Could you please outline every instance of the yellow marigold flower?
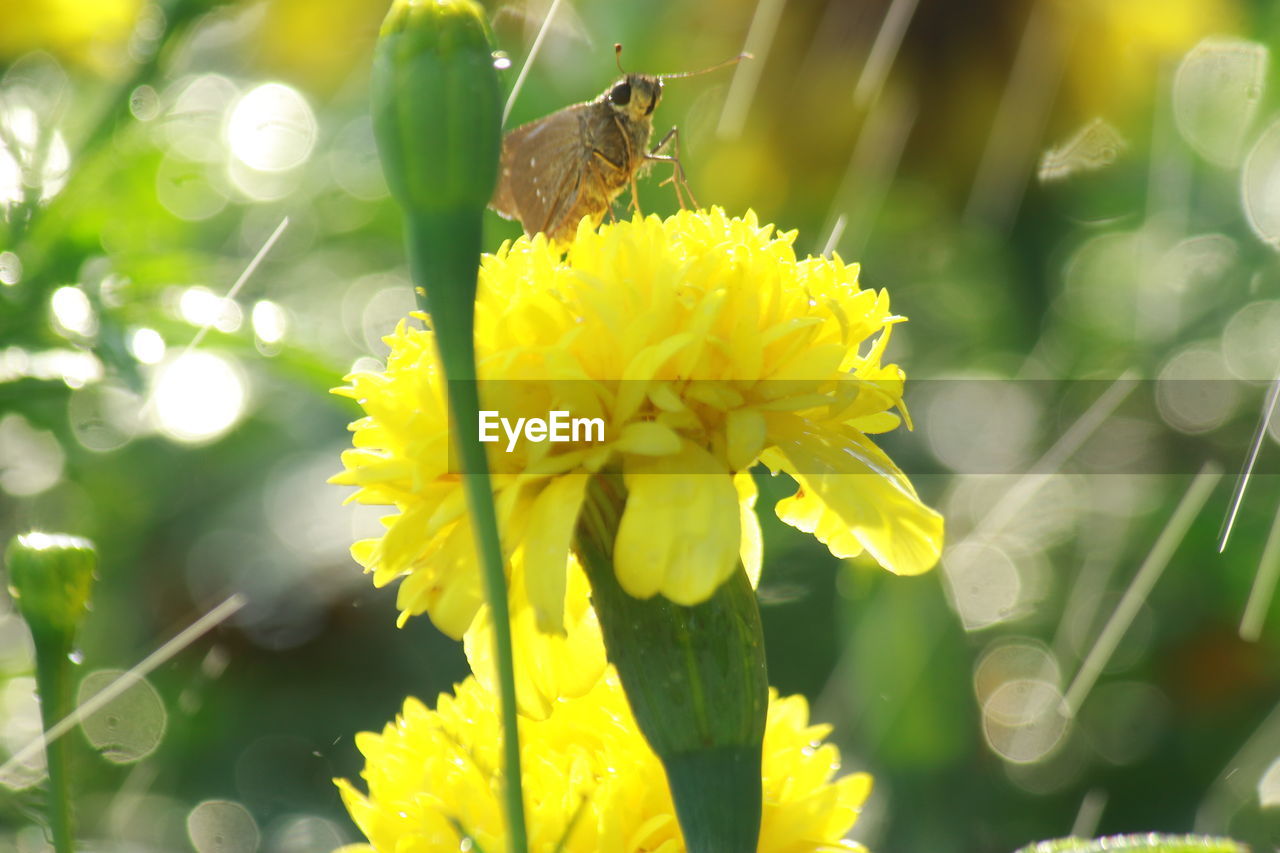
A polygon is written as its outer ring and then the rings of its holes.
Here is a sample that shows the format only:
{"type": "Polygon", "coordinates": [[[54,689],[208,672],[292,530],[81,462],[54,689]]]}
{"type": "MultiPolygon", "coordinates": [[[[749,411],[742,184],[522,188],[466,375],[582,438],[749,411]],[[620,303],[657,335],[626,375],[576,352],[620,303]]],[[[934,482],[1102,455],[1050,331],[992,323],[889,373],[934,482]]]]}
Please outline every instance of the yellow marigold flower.
{"type": "MultiPolygon", "coordinates": [[[[896,574],[922,573],[936,563],[941,543],[942,517],[921,503],[905,475],[866,436],[894,429],[903,417],[903,371],[881,359],[893,325],[905,319],[890,313],[888,293],[859,288],[857,266],[837,258],[795,258],[794,235],[713,209],[623,221],[594,230],[585,221],[567,248],[524,236],[482,259],[474,336],[484,407],[511,419],[563,410],[604,420],[603,440],[494,445],[490,460],[504,550],[522,566],[524,596],[513,596],[513,610],[531,606],[541,631],[564,632],[566,569],[588,476],[601,471],[620,471],[628,493],[614,548],[618,582],[640,599],[659,593],[684,606],[703,602],[742,562],[758,574],[760,545],[750,470],[758,461],[795,478],[800,490],[777,507],[781,519],[816,536],[842,559],[866,551],[896,574]]],[[[403,323],[386,340],[391,349],[384,372],[356,372],[339,392],[358,400],[368,416],[353,423],[354,443],[335,482],[359,486],[354,500],[395,507],[383,537],[356,543],[352,553],[381,586],[403,576],[397,600],[403,619],[426,611],[443,631],[457,639],[469,628],[484,599],[460,478],[450,463],[444,382],[431,332],[403,323]]]]}
{"type": "MultiPolygon", "coordinates": [[[[362,774],[369,791],[363,794],[347,780],[337,780],[344,803],[370,844],[343,848],[384,853],[427,853],[458,848],[465,836],[487,852],[506,849],[497,768],[501,734],[494,696],[471,677],[457,686],[455,695],[441,694],[434,712],[410,697],[400,716],[380,733],[360,733],[355,742],[367,761],[362,774]]],[[[585,696],[557,703],[545,721],[520,720],[530,850],[542,852],[681,853],[686,849],[665,783],[662,766],[637,729],[616,674],[610,669],[585,696]]],[[[813,853],[864,849],[842,839],[855,821],[872,785],[865,772],[832,779],[840,767],[837,748],[821,742],[831,727],[809,724],[807,704],[802,696],[771,697],[763,754],[763,819],[758,850],[762,853],[813,853]]]]}

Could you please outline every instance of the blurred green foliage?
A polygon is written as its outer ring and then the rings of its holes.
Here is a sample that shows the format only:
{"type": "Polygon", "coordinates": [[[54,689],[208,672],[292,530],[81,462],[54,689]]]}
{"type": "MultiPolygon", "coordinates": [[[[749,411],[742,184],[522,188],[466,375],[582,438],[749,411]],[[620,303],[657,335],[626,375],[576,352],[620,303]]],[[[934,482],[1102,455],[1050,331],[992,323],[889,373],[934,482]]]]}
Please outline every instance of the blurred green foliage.
{"type": "MultiPolygon", "coordinates": [[[[877,788],[855,832],[873,850],[1004,853],[1040,838],[1147,831],[1228,834],[1263,850],[1280,844],[1279,621],[1257,606],[1242,639],[1240,626],[1280,504],[1273,429],[1223,554],[1217,536],[1280,355],[1278,79],[1269,55],[1280,43],[1280,15],[1271,4],[1214,0],[938,3],[934,2],[564,3],[511,115],[513,125],[598,94],[614,77],[613,41],[630,70],[697,69],[748,48],[754,63],[667,86],[656,124],[681,126],[682,158],[698,199],[798,230],[799,253],[833,248],[863,264],[864,285],[887,288],[904,316],[889,350],[914,380],[981,378],[991,383],[907,382],[916,431],[884,438],[925,497],[948,517],[949,563],[924,578],[894,578],[866,564],[839,565],[816,543],[777,522],[768,509],[788,485],[761,477],[766,559],[761,595],[772,684],[808,695],[853,769],[870,769],[877,788]],[[1071,721],[1057,706],[1204,459],[1226,472],[1071,721]],[[1208,381],[1137,386],[1093,433],[1018,502],[1000,501],[1120,376],[1208,381]],[[907,15],[898,46],[885,15],[907,15]]],[[[82,636],[84,672],[128,668],[234,592],[249,604],[152,673],[167,719],[155,751],[113,763],[73,733],[82,835],[139,849],[184,849],[190,813],[207,800],[239,803],[271,852],[325,850],[355,837],[329,779],[359,772],[354,732],[382,727],[409,693],[429,699],[466,674],[462,653],[421,618],[395,629],[391,589],[373,590],[345,550],[376,518],[347,507],[330,485],[354,410],[328,392],[354,364],[386,353],[379,338],[412,308],[396,212],[381,182],[367,111],[368,56],[383,8],[357,0],[56,4],[81,14],[47,16],[49,4],[0,0],[0,542],[25,529],[63,530],[98,542],[101,576],[82,636]],[[228,305],[221,300],[287,216],[288,224],[228,305]],[[177,360],[208,323],[195,360],[177,360]]],[[[30,648],[10,602],[0,603],[0,757],[18,750],[34,732],[30,648]]],[[[11,770],[0,793],[0,850],[36,849],[34,776],[11,770]]],[[[498,40],[519,68],[548,4],[490,5],[498,40]]],[[[644,211],[671,212],[674,196],[651,178],[639,185],[644,211]]],[[[492,248],[517,227],[489,216],[492,248]]]]}

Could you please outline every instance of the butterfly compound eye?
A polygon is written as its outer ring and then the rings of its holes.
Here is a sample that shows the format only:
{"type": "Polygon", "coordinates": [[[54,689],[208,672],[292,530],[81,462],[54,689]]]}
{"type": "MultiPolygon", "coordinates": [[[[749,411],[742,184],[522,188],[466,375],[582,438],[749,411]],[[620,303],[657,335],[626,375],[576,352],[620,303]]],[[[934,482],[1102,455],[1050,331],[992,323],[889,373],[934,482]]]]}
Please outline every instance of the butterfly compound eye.
{"type": "Polygon", "coordinates": [[[654,88],[652,94],[648,107],[645,112],[645,115],[651,115],[662,94],[663,87],[662,80],[658,79],[654,88]]]}
{"type": "Polygon", "coordinates": [[[631,87],[629,83],[625,82],[620,82],[613,87],[610,92],[610,99],[613,104],[617,106],[624,106],[629,103],[631,96],[631,87]]]}

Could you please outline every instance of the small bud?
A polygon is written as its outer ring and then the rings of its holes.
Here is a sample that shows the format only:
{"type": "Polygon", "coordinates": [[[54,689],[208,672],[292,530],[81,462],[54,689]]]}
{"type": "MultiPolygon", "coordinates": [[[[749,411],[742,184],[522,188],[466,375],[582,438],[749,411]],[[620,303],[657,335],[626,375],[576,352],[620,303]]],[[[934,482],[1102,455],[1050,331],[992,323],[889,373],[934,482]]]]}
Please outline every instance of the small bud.
{"type": "Polygon", "coordinates": [[[10,593],[34,634],[41,635],[53,634],[70,640],[88,609],[97,560],[95,547],[88,539],[68,535],[31,532],[11,538],[6,554],[10,593]]]}
{"type": "Polygon", "coordinates": [[[482,9],[473,0],[396,0],[384,21],[375,53],[371,83],[373,122],[379,151],[392,195],[411,213],[464,210],[483,211],[495,189],[501,145],[502,94],[493,57],[494,51],[482,9]]]}
{"type": "Polygon", "coordinates": [[[375,52],[371,84],[371,107],[377,144],[388,186],[405,213],[408,259],[419,306],[430,313],[446,371],[451,380],[474,380],[472,329],[484,211],[496,185],[501,146],[501,88],[494,65],[492,44],[482,9],[472,0],[395,0],[382,26],[375,52]]]}

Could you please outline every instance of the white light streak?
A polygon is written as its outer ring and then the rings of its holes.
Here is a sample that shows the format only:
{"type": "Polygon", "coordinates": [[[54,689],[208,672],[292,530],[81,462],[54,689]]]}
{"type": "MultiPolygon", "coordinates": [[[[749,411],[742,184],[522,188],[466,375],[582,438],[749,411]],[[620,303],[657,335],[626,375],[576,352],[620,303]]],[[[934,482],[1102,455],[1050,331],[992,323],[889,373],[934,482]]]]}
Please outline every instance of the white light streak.
{"type": "Polygon", "coordinates": [[[0,778],[4,778],[6,773],[25,763],[46,748],[47,744],[66,734],[87,717],[100,709],[197,640],[204,634],[233,615],[245,606],[247,599],[239,594],[234,594],[200,618],[107,686],[14,754],[0,768],[0,778]]]}
{"type": "Polygon", "coordinates": [[[1087,655],[1066,693],[1064,701],[1064,712],[1073,717],[1079,709],[1139,611],[1197,515],[1222,476],[1221,471],[1210,462],[1200,470],[1164,528],[1087,655]]]}

